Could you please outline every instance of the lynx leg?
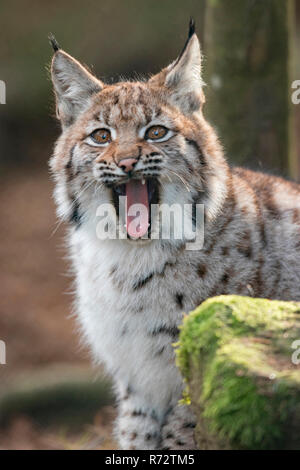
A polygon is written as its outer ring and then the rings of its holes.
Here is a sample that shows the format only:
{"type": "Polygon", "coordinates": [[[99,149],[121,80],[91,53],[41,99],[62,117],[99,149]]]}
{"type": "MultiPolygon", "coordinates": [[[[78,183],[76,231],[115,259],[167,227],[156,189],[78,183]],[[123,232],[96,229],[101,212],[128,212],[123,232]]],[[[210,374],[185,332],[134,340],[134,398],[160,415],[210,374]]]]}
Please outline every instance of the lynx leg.
{"type": "Polygon", "coordinates": [[[196,422],[190,406],[184,405],[176,405],[168,414],[162,430],[162,443],[161,445],[162,449],[180,450],[191,450],[196,449],[194,438],[194,430],[196,422]]]}
{"type": "Polygon", "coordinates": [[[138,449],[139,450],[153,450],[158,448],[160,441],[160,437],[161,423],[157,415],[154,410],[146,406],[140,406],[140,402],[133,397],[128,397],[120,401],[119,408],[119,413],[116,425],[116,434],[121,449],[128,450],[138,449]]]}

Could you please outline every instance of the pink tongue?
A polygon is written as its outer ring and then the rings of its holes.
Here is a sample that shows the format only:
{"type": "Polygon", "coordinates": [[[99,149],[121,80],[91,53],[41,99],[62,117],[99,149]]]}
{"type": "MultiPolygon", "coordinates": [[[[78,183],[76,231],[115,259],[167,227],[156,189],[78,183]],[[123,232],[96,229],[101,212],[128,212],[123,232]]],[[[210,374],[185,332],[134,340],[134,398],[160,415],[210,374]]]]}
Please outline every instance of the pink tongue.
{"type": "Polygon", "coordinates": [[[132,180],[126,184],[127,209],[126,220],[126,226],[127,232],[131,237],[135,238],[139,238],[143,236],[147,233],[148,229],[149,219],[149,204],[148,197],[147,184],[142,184],[141,180],[132,180]]]}

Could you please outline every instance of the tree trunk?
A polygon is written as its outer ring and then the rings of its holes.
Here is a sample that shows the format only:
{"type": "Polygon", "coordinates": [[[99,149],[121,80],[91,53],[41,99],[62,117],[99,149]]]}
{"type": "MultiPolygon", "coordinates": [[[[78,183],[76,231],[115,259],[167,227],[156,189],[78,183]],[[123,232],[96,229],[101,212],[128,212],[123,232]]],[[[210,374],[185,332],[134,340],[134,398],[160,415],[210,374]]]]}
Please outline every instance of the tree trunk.
{"type": "Polygon", "coordinates": [[[206,114],[212,123],[216,125],[230,162],[254,168],[259,168],[287,174],[289,166],[289,145],[288,118],[290,97],[289,92],[290,88],[288,72],[288,0],[224,0],[208,0],[206,11],[206,21],[204,49],[206,59],[205,72],[207,101],[206,114]]]}
{"type": "MultiPolygon", "coordinates": [[[[299,90],[300,72],[300,59],[299,55],[300,45],[300,0],[289,0],[289,55],[290,59],[289,63],[290,79],[290,85],[298,81],[298,88],[299,90]]],[[[289,134],[290,141],[289,164],[290,174],[296,181],[300,182],[300,104],[293,103],[291,98],[290,103],[290,121],[289,126],[290,136],[289,134]]],[[[290,94],[295,90],[290,88],[290,94]]]]}

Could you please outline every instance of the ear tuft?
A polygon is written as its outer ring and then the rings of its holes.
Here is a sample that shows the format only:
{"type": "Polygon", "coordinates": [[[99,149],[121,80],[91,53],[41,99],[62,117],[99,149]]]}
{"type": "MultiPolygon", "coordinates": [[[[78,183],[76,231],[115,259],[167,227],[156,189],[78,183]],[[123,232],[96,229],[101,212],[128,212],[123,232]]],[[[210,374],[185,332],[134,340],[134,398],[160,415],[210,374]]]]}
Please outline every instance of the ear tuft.
{"type": "Polygon", "coordinates": [[[48,37],[50,43],[55,53],[56,52],[61,49],[60,48],[60,47],[56,39],[52,33],[50,33],[48,37]]]}
{"type": "Polygon", "coordinates": [[[178,64],[185,52],[192,37],[195,33],[195,22],[193,18],[191,16],[189,23],[189,27],[188,36],[183,48],[180,54],[173,64],[172,63],[172,67],[173,67],[178,64]]]}
{"type": "Polygon", "coordinates": [[[195,32],[195,22],[193,18],[191,17],[190,19],[189,26],[188,39],[190,39],[195,32]]]}
{"type": "Polygon", "coordinates": [[[199,111],[204,101],[204,96],[202,88],[203,84],[201,77],[201,53],[199,41],[195,32],[195,21],[191,18],[189,25],[188,37],[182,51],[176,60],[158,74],[150,79],[151,83],[159,87],[163,87],[167,93],[168,101],[174,106],[180,108],[183,113],[188,115],[195,112],[199,111]]]}

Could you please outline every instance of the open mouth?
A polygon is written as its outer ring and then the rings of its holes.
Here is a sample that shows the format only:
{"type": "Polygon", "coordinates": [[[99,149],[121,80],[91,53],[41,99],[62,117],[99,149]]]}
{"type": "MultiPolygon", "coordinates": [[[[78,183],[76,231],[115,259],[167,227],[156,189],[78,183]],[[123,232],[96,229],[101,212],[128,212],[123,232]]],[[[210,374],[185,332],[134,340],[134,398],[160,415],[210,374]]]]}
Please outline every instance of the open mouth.
{"type": "Polygon", "coordinates": [[[125,222],[127,233],[130,238],[138,239],[147,235],[149,236],[151,232],[151,205],[159,203],[159,184],[156,178],[151,178],[147,179],[131,179],[126,183],[118,185],[112,187],[113,199],[117,215],[120,216],[119,211],[119,196],[126,196],[125,222]]]}

